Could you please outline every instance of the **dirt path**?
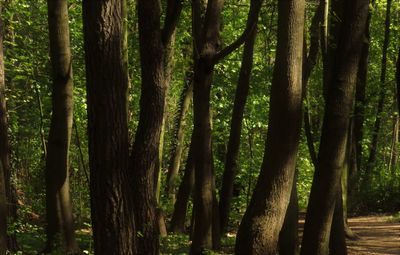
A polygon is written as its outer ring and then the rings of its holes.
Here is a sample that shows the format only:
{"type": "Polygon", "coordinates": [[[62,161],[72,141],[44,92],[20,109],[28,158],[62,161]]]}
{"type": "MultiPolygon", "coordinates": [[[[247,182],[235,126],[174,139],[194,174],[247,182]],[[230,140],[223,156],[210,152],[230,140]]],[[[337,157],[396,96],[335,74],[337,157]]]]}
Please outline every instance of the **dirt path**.
{"type": "Polygon", "coordinates": [[[358,217],[349,219],[349,224],[351,228],[359,237],[359,239],[354,241],[348,240],[347,242],[349,255],[395,255],[393,254],[400,255],[400,223],[389,222],[390,216],[369,216],[367,217],[358,217]]]}

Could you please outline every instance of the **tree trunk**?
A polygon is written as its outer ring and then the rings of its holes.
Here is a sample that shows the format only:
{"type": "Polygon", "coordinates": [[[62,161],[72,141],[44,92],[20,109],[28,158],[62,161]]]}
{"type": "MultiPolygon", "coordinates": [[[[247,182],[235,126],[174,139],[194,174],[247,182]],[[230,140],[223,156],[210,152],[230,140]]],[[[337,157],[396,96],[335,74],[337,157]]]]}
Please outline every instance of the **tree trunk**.
{"type": "Polygon", "coordinates": [[[263,161],[259,178],[249,205],[240,225],[237,237],[235,249],[235,254],[276,254],[279,234],[283,224],[290,197],[294,176],[302,115],[301,111],[302,95],[302,63],[304,12],[305,1],[281,0],[278,3],[278,37],[276,57],[272,83],[269,122],[268,131],[263,161]]]}
{"type": "Polygon", "coordinates": [[[69,187],[69,152],[72,128],[73,114],[73,96],[72,61],[70,49],[68,10],[68,4],[67,0],[48,0],[48,16],[50,47],[50,56],[52,67],[53,86],[52,87],[52,111],[51,124],[48,142],[48,153],[47,153],[45,174],[46,178],[46,208],[47,224],[46,231],[47,235],[46,252],[51,252],[55,246],[57,241],[57,234],[61,235],[65,245],[65,249],[67,253],[78,253],[79,248],[75,239],[74,228],[74,222],[69,187]]]}
{"type": "Polygon", "coordinates": [[[220,219],[220,228],[222,232],[225,232],[228,225],[229,219],[230,208],[232,197],[235,175],[236,177],[237,165],[237,160],[239,153],[242,124],[244,110],[250,87],[250,81],[253,62],[254,45],[257,33],[257,29],[255,28],[247,40],[244,45],[242,60],[238,83],[235,95],[235,99],[232,113],[230,134],[229,138],[224,171],[223,176],[221,189],[219,193],[220,197],[219,209],[220,219]]]}
{"type": "Polygon", "coordinates": [[[400,114],[400,47],[399,49],[397,61],[396,68],[396,80],[397,96],[397,101],[399,116],[400,114]]]}
{"type": "Polygon", "coordinates": [[[179,106],[178,111],[176,117],[174,121],[174,138],[172,151],[167,175],[166,186],[166,191],[170,196],[173,203],[175,203],[176,178],[178,174],[180,166],[181,161],[182,153],[184,146],[185,120],[187,112],[189,108],[193,93],[192,71],[189,71],[186,75],[185,80],[185,84],[179,100],[179,106]]]}
{"type": "Polygon", "coordinates": [[[389,170],[394,178],[395,178],[395,174],[397,165],[397,161],[398,153],[397,151],[399,130],[399,118],[397,115],[393,117],[393,126],[392,133],[391,150],[390,155],[389,170]]]}
{"type": "Polygon", "coordinates": [[[298,204],[297,181],[297,171],[296,169],[295,178],[293,182],[290,198],[290,201],[286,213],[284,222],[281,230],[279,234],[279,255],[297,255],[299,252],[299,245],[298,226],[298,222],[299,216],[298,218],[299,210],[298,204]]]}
{"type": "Polygon", "coordinates": [[[345,227],[344,217],[343,212],[344,214],[342,199],[342,192],[340,188],[339,189],[335,205],[334,213],[332,221],[332,226],[330,235],[329,250],[329,254],[334,255],[347,255],[347,250],[346,243],[345,232],[344,225],[345,227]]]}
{"type": "Polygon", "coordinates": [[[336,35],[337,41],[337,48],[332,60],[332,67],[327,94],[324,120],[322,130],[318,162],[312,186],[304,230],[302,245],[301,254],[306,255],[324,255],[328,254],[329,242],[329,236],[335,204],[340,183],[341,173],[345,158],[350,114],[352,110],[354,98],[353,94],[357,76],[357,71],[361,53],[361,49],[367,17],[369,4],[368,0],[344,1],[344,11],[341,28],[336,31],[340,32],[336,35]]]}
{"type": "Polygon", "coordinates": [[[192,134],[191,142],[189,150],[183,177],[177,194],[177,199],[174,205],[174,210],[171,221],[171,232],[175,232],[182,233],[185,231],[185,222],[187,210],[187,205],[193,188],[194,182],[194,135],[192,134]]]}
{"type": "Polygon", "coordinates": [[[167,88],[166,78],[168,75],[165,71],[168,48],[171,44],[171,39],[174,33],[182,6],[180,1],[168,1],[167,12],[163,30],[161,27],[161,5],[160,1],[154,0],[139,0],[137,4],[139,28],[139,35],[141,70],[141,92],[139,121],[131,156],[130,160],[132,169],[129,178],[133,185],[132,193],[134,201],[133,207],[135,216],[135,221],[137,237],[137,250],[138,254],[146,254],[150,255],[159,253],[159,228],[157,216],[157,203],[155,194],[156,174],[159,169],[160,140],[162,129],[164,115],[165,99],[167,88]]]}
{"type": "Polygon", "coordinates": [[[191,247],[190,254],[197,254],[201,252],[205,249],[212,249],[212,243],[213,201],[213,192],[212,188],[213,178],[211,152],[211,130],[210,97],[214,68],[215,64],[240,46],[247,38],[254,28],[258,18],[258,14],[261,7],[262,0],[253,0],[251,4],[245,31],[236,41],[219,51],[220,41],[221,16],[224,0],[214,0],[208,1],[205,16],[201,15],[201,4],[199,0],[194,0],[192,4],[193,12],[192,28],[194,41],[194,49],[199,49],[194,54],[194,90],[193,94],[194,110],[195,163],[194,218],[193,242],[191,247]]]}
{"type": "Polygon", "coordinates": [[[373,129],[369,155],[366,167],[363,181],[362,186],[363,184],[362,190],[363,189],[369,186],[372,177],[372,173],[376,160],[378,148],[378,141],[381,124],[381,116],[383,111],[386,92],[386,84],[387,60],[387,56],[390,38],[390,20],[392,0],[387,0],[386,16],[385,21],[385,28],[384,39],[382,49],[381,73],[380,76],[379,99],[378,101],[376,117],[373,129]]]}
{"type": "MultiPolygon", "coordinates": [[[[3,168],[5,190],[7,205],[7,212],[6,216],[8,221],[12,223],[17,220],[17,199],[14,185],[11,182],[11,154],[8,135],[8,121],[7,117],[6,96],[5,97],[6,89],[5,82],[4,65],[3,42],[3,35],[4,31],[2,18],[0,17],[0,160],[2,164],[3,168]]],[[[15,231],[14,231],[8,235],[7,240],[7,244],[8,250],[13,251],[17,251],[17,242],[16,238],[15,231]]],[[[0,4],[0,16],[2,11],[2,4],[0,4]]]]}
{"type": "Polygon", "coordinates": [[[134,254],[134,231],[133,216],[128,201],[131,192],[128,188],[128,166],[129,152],[127,118],[127,97],[128,79],[127,66],[124,57],[124,29],[125,1],[107,0],[96,1],[84,0],[83,5],[84,35],[85,43],[88,110],[89,159],[90,167],[90,185],[94,248],[95,254],[134,254]]]}

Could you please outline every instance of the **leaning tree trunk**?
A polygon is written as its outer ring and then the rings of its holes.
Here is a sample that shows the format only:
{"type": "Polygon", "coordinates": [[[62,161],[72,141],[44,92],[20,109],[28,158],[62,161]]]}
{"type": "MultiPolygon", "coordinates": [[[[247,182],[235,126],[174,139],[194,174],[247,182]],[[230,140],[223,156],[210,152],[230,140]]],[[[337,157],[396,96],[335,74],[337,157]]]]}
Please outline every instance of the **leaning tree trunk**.
{"type": "Polygon", "coordinates": [[[193,94],[192,70],[189,70],[185,76],[184,86],[180,97],[178,109],[176,117],[174,121],[174,136],[173,147],[171,151],[171,157],[169,161],[169,165],[168,170],[166,184],[166,191],[169,195],[173,203],[175,203],[175,190],[177,185],[176,180],[179,171],[184,144],[184,136],[186,115],[188,111],[193,94]]]}
{"type": "Polygon", "coordinates": [[[302,86],[302,60],[304,15],[305,1],[300,0],[279,0],[278,5],[278,37],[276,57],[272,83],[269,122],[268,131],[263,161],[259,178],[249,205],[240,225],[237,237],[235,249],[235,254],[276,254],[279,234],[283,224],[290,197],[294,176],[301,124],[302,86]]]}
{"type": "Polygon", "coordinates": [[[230,206],[232,198],[233,189],[237,168],[237,160],[239,152],[242,123],[244,111],[250,87],[250,81],[253,62],[254,45],[257,33],[257,29],[255,28],[247,40],[244,45],[242,60],[238,83],[235,95],[235,99],[232,113],[230,134],[229,138],[224,171],[223,176],[221,189],[219,193],[220,197],[219,209],[220,223],[220,230],[225,233],[229,220],[230,206]]]}
{"type": "Polygon", "coordinates": [[[128,188],[128,167],[129,153],[127,115],[127,97],[128,79],[127,66],[124,57],[124,31],[125,1],[109,0],[103,0],[97,1],[83,0],[84,37],[85,42],[88,114],[89,160],[90,166],[90,185],[94,248],[95,254],[117,254],[124,255],[134,254],[134,236],[133,215],[127,201],[132,192],[128,188]]]}
{"type": "Polygon", "coordinates": [[[46,207],[47,225],[46,229],[47,235],[46,252],[51,252],[56,244],[57,235],[61,235],[64,242],[66,253],[77,253],[79,249],[75,239],[73,214],[69,188],[69,154],[73,116],[73,91],[72,68],[72,60],[70,48],[69,26],[68,13],[68,0],[48,0],[48,17],[50,44],[50,56],[52,67],[52,76],[53,80],[52,91],[52,111],[51,124],[48,142],[45,174],[46,178],[46,207]]]}
{"type": "Polygon", "coordinates": [[[329,244],[329,236],[334,209],[340,184],[340,178],[345,157],[349,122],[349,118],[353,107],[354,92],[364,33],[368,12],[369,0],[356,0],[354,1],[344,1],[344,12],[340,32],[338,35],[337,48],[332,61],[331,79],[329,81],[325,109],[325,113],[322,131],[318,161],[311,192],[304,230],[301,254],[306,255],[324,255],[328,254],[329,244]]]}
{"type": "Polygon", "coordinates": [[[379,134],[381,126],[381,121],[385,98],[386,92],[386,83],[387,61],[387,57],[389,45],[390,37],[391,10],[392,0],[387,0],[386,16],[385,21],[385,28],[384,39],[382,47],[382,51],[381,70],[380,76],[379,97],[375,122],[373,127],[372,136],[368,160],[365,170],[364,177],[362,184],[362,190],[368,187],[370,183],[372,176],[372,172],[375,164],[378,151],[378,142],[379,134]]]}
{"type": "Polygon", "coordinates": [[[183,233],[185,230],[185,222],[187,211],[187,207],[190,196],[191,195],[194,183],[194,145],[193,141],[195,136],[192,134],[191,142],[186,163],[182,180],[178,190],[176,202],[175,201],[173,214],[171,220],[171,226],[170,228],[171,232],[176,232],[183,233]]]}

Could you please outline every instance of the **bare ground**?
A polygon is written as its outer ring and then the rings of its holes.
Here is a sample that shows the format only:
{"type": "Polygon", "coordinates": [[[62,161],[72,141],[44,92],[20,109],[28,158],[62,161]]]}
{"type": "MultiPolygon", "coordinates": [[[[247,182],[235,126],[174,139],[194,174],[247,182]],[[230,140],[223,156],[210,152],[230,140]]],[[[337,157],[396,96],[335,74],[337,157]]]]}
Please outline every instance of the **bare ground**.
{"type": "Polygon", "coordinates": [[[349,255],[400,255],[400,222],[390,222],[390,216],[367,216],[365,217],[349,218],[349,224],[352,230],[359,236],[359,240],[347,240],[349,255]]]}

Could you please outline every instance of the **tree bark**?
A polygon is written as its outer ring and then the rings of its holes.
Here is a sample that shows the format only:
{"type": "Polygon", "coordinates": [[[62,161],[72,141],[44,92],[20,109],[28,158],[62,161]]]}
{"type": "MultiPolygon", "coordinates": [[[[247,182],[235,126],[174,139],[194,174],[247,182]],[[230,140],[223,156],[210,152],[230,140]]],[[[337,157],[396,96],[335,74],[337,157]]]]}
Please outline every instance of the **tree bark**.
{"type": "Polygon", "coordinates": [[[126,61],[124,59],[124,31],[125,1],[109,0],[103,0],[97,1],[83,0],[83,12],[87,87],[89,152],[90,174],[91,211],[93,228],[94,250],[95,254],[121,254],[125,255],[134,254],[134,225],[129,198],[131,192],[128,188],[128,165],[129,153],[127,115],[127,99],[128,77],[126,61]]]}
{"type": "Polygon", "coordinates": [[[299,216],[298,218],[299,210],[298,203],[297,180],[298,173],[296,169],[295,178],[292,187],[289,204],[286,213],[283,225],[281,230],[279,234],[279,255],[297,255],[299,252],[299,243],[298,228],[298,224],[299,216]]]}
{"type": "Polygon", "coordinates": [[[339,191],[337,195],[337,199],[335,205],[334,213],[332,221],[332,226],[330,235],[329,250],[329,254],[334,255],[347,255],[347,251],[345,233],[344,225],[345,227],[344,217],[343,212],[344,214],[343,205],[342,195],[342,191],[339,187],[339,191]]]}
{"type": "Polygon", "coordinates": [[[257,29],[255,28],[244,44],[243,55],[237,88],[235,94],[235,98],[232,115],[230,133],[223,176],[221,189],[219,193],[220,197],[219,209],[220,221],[220,228],[222,232],[225,232],[228,225],[233,189],[237,168],[237,160],[239,153],[242,124],[244,111],[250,87],[250,81],[253,62],[254,45],[257,33],[257,29]]]}
{"type": "Polygon", "coordinates": [[[397,101],[399,116],[400,114],[400,47],[399,49],[397,61],[396,68],[396,80],[397,96],[397,101]]]}
{"type": "MultiPolygon", "coordinates": [[[[4,31],[3,22],[2,18],[0,16],[0,160],[2,164],[4,177],[5,192],[7,204],[6,208],[7,212],[6,217],[9,222],[15,222],[17,219],[17,199],[14,185],[11,182],[11,153],[8,135],[8,121],[7,114],[6,97],[5,95],[6,91],[5,78],[4,65],[3,42],[3,35],[4,31]]],[[[11,232],[7,237],[7,244],[8,250],[13,251],[18,250],[17,243],[15,232],[11,232]]],[[[4,9],[0,3],[0,14],[2,13],[3,9],[4,9]]]]}
{"type": "Polygon", "coordinates": [[[275,64],[272,83],[269,122],[268,131],[263,161],[260,174],[252,198],[240,225],[237,237],[235,249],[235,254],[276,254],[279,234],[283,224],[290,197],[294,176],[301,124],[302,84],[302,62],[304,15],[305,1],[281,0],[278,3],[278,38],[275,64]]]}
{"type": "Polygon", "coordinates": [[[332,67],[327,94],[318,161],[318,164],[314,176],[305,223],[301,254],[306,255],[324,255],[328,254],[329,244],[329,236],[335,204],[340,183],[340,179],[345,158],[350,114],[353,107],[354,96],[353,94],[355,86],[363,39],[367,17],[369,4],[368,0],[356,0],[351,2],[347,1],[344,2],[344,10],[341,28],[337,28],[337,48],[332,60],[332,67]]]}
{"type": "Polygon", "coordinates": [[[52,67],[52,76],[53,80],[52,91],[52,111],[51,124],[48,142],[48,153],[47,153],[45,174],[46,178],[46,207],[47,225],[46,229],[47,237],[45,252],[51,252],[55,246],[57,241],[57,234],[61,235],[64,242],[66,253],[78,253],[79,249],[75,239],[74,228],[74,222],[69,187],[69,153],[71,137],[73,116],[73,91],[72,68],[72,61],[70,47],[69,25],[68,12],[68,4],[67,0],[48,0],[48,18],[50,45],[50,56],[52,67]]]}
{"type": "Polygon", "coordinates": [[[161,3],[157,0],[139,0],[137,4],[138,16],[141,71],[141,92],[139,122],[132,150],[131,161],[131,173],[129,178],[133,185],[132,193],[134,201],[133,207],[135,216],[135,222],[138,242],[137,243],[137,250],[138,254],[146,254],[150,255],[159,253],[159,229],[157,215],[157,203],[155,194],[156,174],[159,169],[159,160],[160,140],[164,115],[165,99],[167,89],[165,67],[166,67],[167,51],[169,46],[177,24],[182,5],[181,1],[168,1],[167,9],[167,13],[164,24],[164,28],[161,28],[161,3]]]}
{"type": "Polygon", "coordinates": [[[201,252],[205,249],[212,249],[212,237],[213,207],[214,203],[213,198],[213,178],[211,152],[211,126],[210,101],[211,87],[214,69],[215,64],[240,46],[247,38],[254,28],[258,18],[258,14],[263,0],[253,0],[250,7],[246,29],[238,39],[220,51],[220,37],[221,17],[224,0],[214,0],[208,1],[205,15],[203,20],[201,13],[201,5],[199,0],[193,0],[192,5],[192,11],[193,15],[192,24],[194,43],[194,90],[193,94],[194,110],[195,162],[194,215],[194,219],[193,242],[190,250],[190,254],[197,254],[201,252]]]}

